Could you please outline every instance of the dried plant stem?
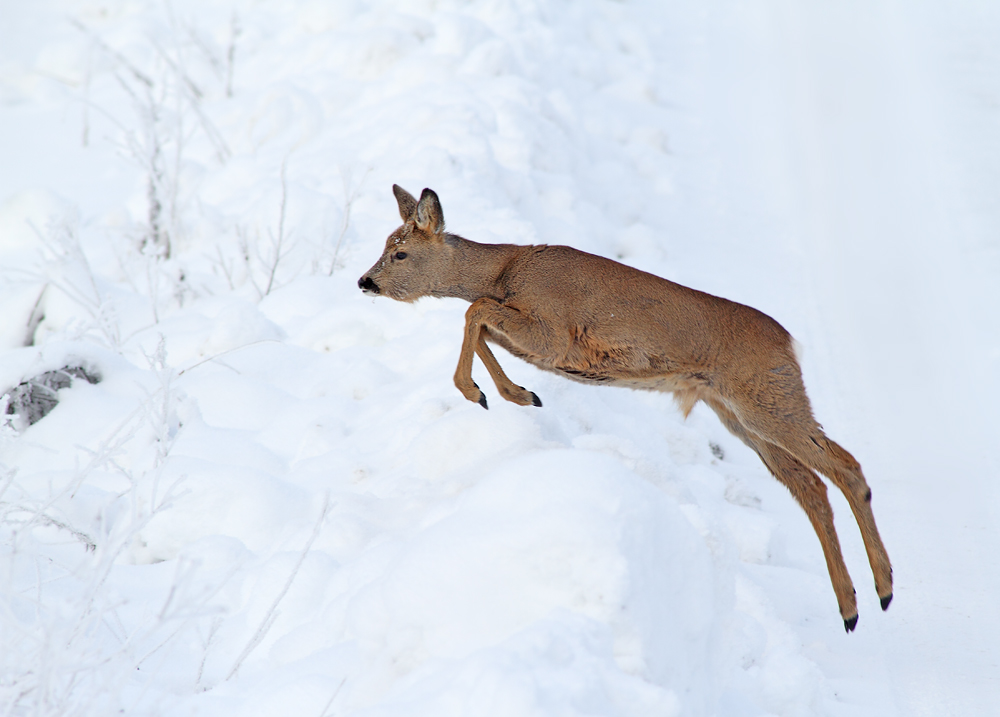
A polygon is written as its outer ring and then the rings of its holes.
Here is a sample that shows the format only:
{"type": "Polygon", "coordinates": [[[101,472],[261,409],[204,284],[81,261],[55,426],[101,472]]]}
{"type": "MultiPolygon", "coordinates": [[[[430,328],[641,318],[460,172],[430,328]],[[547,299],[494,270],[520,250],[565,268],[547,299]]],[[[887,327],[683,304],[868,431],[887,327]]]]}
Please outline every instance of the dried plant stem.
{"type": "Polygon", "coordinates": [[[233,95],[233,79],[235,59],[236,42],[242,31],[237,13],[234,11],[231,19],[230,34],[230,42],[228,47],[226,56],[227,60],[226,73],[226,96],[231,99],[233,95]]]}
{"type": "Polygon", "coordinates": [[[362,177],[358,184],[352,187],[350,173],[342,176],[345,199],[341,225],[328,272],[328,276],[332,276],[337,266],[337,262],[342,244],[350,225],[352,207],[358,196],[366,178],[371,171],[370,167],[362,177]]]}
{"type": "Polygon", "coordinates": [[[318,536],[329,509],[329,494],[325,494],[324,503],[311,535],[283,587],[272,603],[254,634],[243,650],[226,678],[227,681],[235,676],[244,661],[262,641],[278,616],[277,607],[288,592],[312,545],[318,536]]]}
{"type": "Polygon", "coordinates": [[[278,265],[282,256],[282,248],[285,238],[285,225],[287,202],[287,186],[286,173],[287,157],[282,163],[280,174],[281,184],[281,196],[277,237],[271,234],[272,243],[274,251],[269,274],[268,282],[264,294],[266,297],[272,290],[278,265]]]}
{"type": "Polygon", "coordinates": [[[342,688],[346,682],[347,677],[346,675],[341,681],[324,707],[320,714],[320,717],[326,717],[329,710],[339,693],[342,688]]]}

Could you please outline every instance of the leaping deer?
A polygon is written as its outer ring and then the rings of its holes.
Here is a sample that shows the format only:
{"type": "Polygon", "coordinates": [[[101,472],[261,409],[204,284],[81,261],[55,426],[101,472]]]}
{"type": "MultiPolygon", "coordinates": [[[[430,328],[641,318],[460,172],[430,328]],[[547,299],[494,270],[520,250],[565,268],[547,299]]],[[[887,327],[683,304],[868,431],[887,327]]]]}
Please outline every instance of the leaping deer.
{"type": "Polygon", "coordinates": [[[871,510],[871,493],[858,463],[850,453],[826,436],[813,416],[790,334],[772,318],[753,308],[694,290],[623,264],[564,246],[480,244],[446,232],[439,196],[424,188],[419,201],[397,185],[393,186],[403,224],[388,237],[382,257],[357,283],[365,293],[410,302],[424,296],[459,297],[472,303],[466,313],[465,334],[453,382],[466,398],[487,408],[487,399],[470,375],[474,352],[483,361],[502,397],[519,405],[543,405],[536,394],[510,381],[486,342],[492,342],[536,366],[582,382],[672,392],[686,418],[699,399],[713,409],[727,429],[757,453],[770,472],[783,483],[806,512],[820,540],[846,631],[854,631],[858,618],[854,588],[842,556],[826,488],[816,472],[826,475],[846,496],[860,528],[883,611],[892,600],[892,569],[871,510]]]}

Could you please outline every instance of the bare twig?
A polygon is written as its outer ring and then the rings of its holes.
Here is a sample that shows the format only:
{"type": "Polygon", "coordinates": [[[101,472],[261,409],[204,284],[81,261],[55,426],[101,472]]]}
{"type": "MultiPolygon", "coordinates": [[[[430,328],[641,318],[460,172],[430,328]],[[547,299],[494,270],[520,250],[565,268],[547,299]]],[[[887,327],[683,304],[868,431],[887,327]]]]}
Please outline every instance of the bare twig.
{"type": "MultiPolygon", "coordinates": [[[[258,294],[258,298],[262,298],[264,294],[260,286],[258,285],[254,276],[254,268],[251,259],[250,243],[247,226],[241,225],[236,225],[235,230],[237,241],[237,246],[246,271],[247,278],[258,294]]],[[[255,245],[259,244],[259,233],[258,231],[255,245]]],[[[260,262],[259,251],[256,251],[257,257],[260,262]]]]}
{"type": "Polygon", "coordinates": [[[227,52],[226,85],[226,96],[230,99],[233,95],[233,80],[235,53],[237,39],[241,33],[241,29],[237,14],[234,10],[231,20],[230,43],[227,52]]]}
{"type": "Polygon", "coordinates": [[[371,171],[370,166],[356,186],[351,187],[351,180],[350,171],[346,174],[342,174],[342,178],[345,200],[341,226],[328,273],[328,276],[332,276],[336,268],[339,255],[343,241],[350,225],[351,212],[353,204],[356,200],[367,177],[371,171]]]}
{"type": "Polygon", "coordinates": [[[198,362],[179,371],[177,375],[181,376],[187,372],[204,364],[212,361],[216,361],[223,356],[238,351],[263,343],[283,343],[275,339],[261,339],[230,349],[221,352],[212,356],[205,358],[198,362]]]}
{"type": "Polygon", "coordinates": [[[224,619],[220,616],[213,619],[210,627],[208,636],[204,644],[204,651],[199,666],[195,683],[196,690],[201,690],[201,686],[205,665],[212,642],[219,629],[223,623],[224,619]]]}
{"type": "MultiPolygon", "coordinates": [[[[206,615],[205,606],[232,578],[242,566],[238,563],[232,566],[225,576],[200,597],[195,610],[180,608],[172,612],[168,610],[176,597],[182,590],[184,583],[191,581],[194,565],[190,565],[186,574],[181,575],[183,561],[178,561],[176,576],[163,606],[157,618],[157,623],[164,625],[175,619],[182,618],[176,628],[158,644],[136,661],[136,667],[140,666],[154,654],[170,642],[193,621],[206,615]]],[[[201,674],[207,655],[208,648],[215,633],[224,621],[220,615],[213,619],[208,640],[205,645],[205,652],[203,656],[196,685],[200,683],[201,674]]]]}
{"type": "Polygon", "coordinates": [[[193,46],[199,50],[204,58],[208,63],[217,79],[223,82],[225,70],[223,64],[216,55],[214,51],[201,35],[193,24],[184,22],[183,27],[184,32],[187,36],[193,46]]]}
{"type": "Polygon", "coordinates": [[[22,345],[26,347],[33,346],[35,342],[35,335],[39,324],[44,318],[44,308],[43,299],[49,284],[46,283],[42,288],[34,304],[28,320],[26,326],[25,336],[22,345]]]}
{"type": "Polygon", "coordinates": [[[90,121],[89,110],[91,104],[89,100],[91,83],[93,71],[94,53],[94,44],[92,43],[88,50],[86,68],[83,87],[82,118],[81,142],[83,147],[89,147],[90,121]]]}
{"type": "Polygon", "coordinates": [[[318,536],[329,509],[329,494],[325,494],[323,506],[309,539],[301,552],[297,561],[283,587],[272,603],[254,634],[241,653],[226,679],[227,681],[235,676],[244,661],[262,641],[278,616],[277,607],[288,592],[312,545],[318,536]]]}
{"type": "Polygon", "coordinates": [[[327,717],[328,712],[334,701],[347,680],[347,676],[346,674],[334,691],[332,695],[320,713],[320,717],[327,717]]]}
{"type": "Polygon", "coordinates": [[[267,285],[263,295],[267,296],[270,293],[273,287],[278,264],[283,257],[282,248],[285,238],[285,225],[287,201],[287,185],[286,174],[287,156],[282,163],[280,174],[281,186],[281,196],[278,227],[278,233],[276,238],[269,230],[272,242],[273,253],[267,285]]]}
{"type": "Polygon", "coordinates": [[[150,88],[155,84],[146,74],[141,71],[123,55],[106,44],[98,35],[88,28],[76,18],[71,18],[70,23],[79,30],[93,39],[93,40],[100,48],[113,57],[132,74],[135,79],[150,88]]]}
{"type": "Polygon", "coordinates": [[[12,514],[19,512],[29,513],[33,516],[31,520],[21,524],[23,528],[28,528],[34,523],[39,523],[60,529],[70,534],[85,546],[87,550],[93,552],[97,546],[95,540],[87,534],[74,528],[68,524],[42,512],[41,509],[19,504],[0,502],[0,505],[10,506],[4,511],[5,521],[13,524],[12,514]]]}
{"type": "Polygon", "coordinates": [[[29,223],[45,247],[66,266],[76,265],[86,277],[89,288],[81,288],[68,278],[64,277],[59,280],[50,277],[48,283],[58,289],[88,312],[107,343],[114,350],[120,352],[122,343],[115,308],[110,298],[101,292],[91,266],[82,248],[76,230],[74,217],[69,216],[54,224],[51,229],[52,237],[47,236],[33,224],[29,223]]]}
{"type": "MultiPolygon", "coordinates": [[[[162,59],[174,73],[177,85],[182,91],[177,93],[179,99],[186,93],[188,97],[188,106],[196,115],[203,130],[211,143],[215,146],[218,159],[223,162],[231,156],[231,152],[222,135],[212,122],[208,118],[203,111],[200,104],[205,94],[189,76],[184,68],[181,60],[176,61],[161,47],[156,43],[152,44],[162,59]]],[[[180,49],[177,50],[178,57],[181,57],[180,49]]]]}
{"type": "MultiPolygon", "coordinates": [[[[162,119],[162,109],[163,97],[156,97],[153,91],[155,87],[151,81],[144,89],[141,96],[120,74],[117,78],[120,85],[132,99],[135,111],[139,118],[143,137],[140,142],[133,131],[125,131],[126,145],[134,160],[145,170],[147,177],[147,232],[142,241],[143,250],[152,245],[167,260],[170,256],[170,234],[162,225],[164,180],[166,173],[163,157],[163,146],[158,127],[162,119]]],[[[174,201],[168,209],[168,219],[175,219],[174,201]]],[[[179,147],[183,137],[178,135],[175,142],[179,147]]],[[[177,174],[180,164],[175,164],[173,175],[177,174]]]]}
{"type": "Polygon", "coordinates": [[[5,464],[0,464],[0,475],[4,476],[2,485],[0,485],[0,497],[1,499],[12,484],[16,475],[16,469],[7,468],[5,464]]]}
{"type": "Polygon", "coordinates": [[[235,285],[232,273],[232,268],[229,262],[223,254],[220,246],[216,245],[216,249],[217,259],[213,257],[213,263],[216,263],[221,269],[228,283],[230,290],[235,290],[235,285]]]}

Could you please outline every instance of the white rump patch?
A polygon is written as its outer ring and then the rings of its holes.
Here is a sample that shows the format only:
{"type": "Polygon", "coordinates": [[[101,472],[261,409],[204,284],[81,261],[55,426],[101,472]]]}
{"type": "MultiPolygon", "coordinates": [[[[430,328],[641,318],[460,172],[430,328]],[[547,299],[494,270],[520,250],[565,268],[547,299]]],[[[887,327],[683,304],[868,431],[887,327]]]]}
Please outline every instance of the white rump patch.
{"type": "Polygon", "coordinates": [[[804,353],[804,347],[799,341],[792,337],[791,342],[792,349],[796,360],[801,366],[804,353]]]}

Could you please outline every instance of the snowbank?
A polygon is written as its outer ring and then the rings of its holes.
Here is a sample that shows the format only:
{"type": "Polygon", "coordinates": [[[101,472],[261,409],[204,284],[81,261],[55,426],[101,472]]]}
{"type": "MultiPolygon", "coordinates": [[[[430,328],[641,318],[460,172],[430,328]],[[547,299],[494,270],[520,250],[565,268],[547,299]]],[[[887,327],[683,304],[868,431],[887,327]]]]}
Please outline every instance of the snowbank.
{"type": "MultiPolygon", "coordinates": [[[[398,220],[391,184],[439,192],[450,229],[478,241],[568,243],[758,307],[778,318],[807,344],[806,371],[821,420],[861,421],[843,385],[869,376],[855,363],[840,369],[832,342],[859,324],[824,301],[841,296],[821,266],[832,250],[802,228],[822,213],[797,209],[795,175],[777,148],[809,146],[809,138],[782,136],[781,124],[812,105],[788,101],[771,68],[793,54],[788,30],[822,16],[721,2],[695,8],[655,2],[275,2],[51,3],[5,9],[0,95],[0,151],[0,187],[0,392],[66,365],[86,366],[103,380],[59,389],[57,407],[35,425],[0,425],[0,645],[0,702],[9,714],[699,715],[945,713],[963,688],[973,709],[990,697],[988,658],[951,692],[911,699],[934,657],[901,638],[930,604],[912,581],[918,548],[906,548],[897,604],[880,616],[859,536],[844,502],[834,503],[862,611],[858,634],[845,638],[819,546],[806,518],[753,455],[699,407],[685,423],[666,396],[576,385],[499,355],[510,378],[538,393],[546,408],[519,408],[491,396],[489,412],[464,400],[451,383],[466,305],[454,299],[406,304],[364,298],[355,285],[398,220]]],[[[911,536],[890,464],[856,429],[890,554],[911,536]]],[[[929,479],[912,497],[917,513],[937,505],[929,479]]],[[[962,646],[999,634],[994,620],[976,638],[965,628],[962,646]]],[[[971,340],[977,357],[989,346],[990,336],[971,340]]]]}

